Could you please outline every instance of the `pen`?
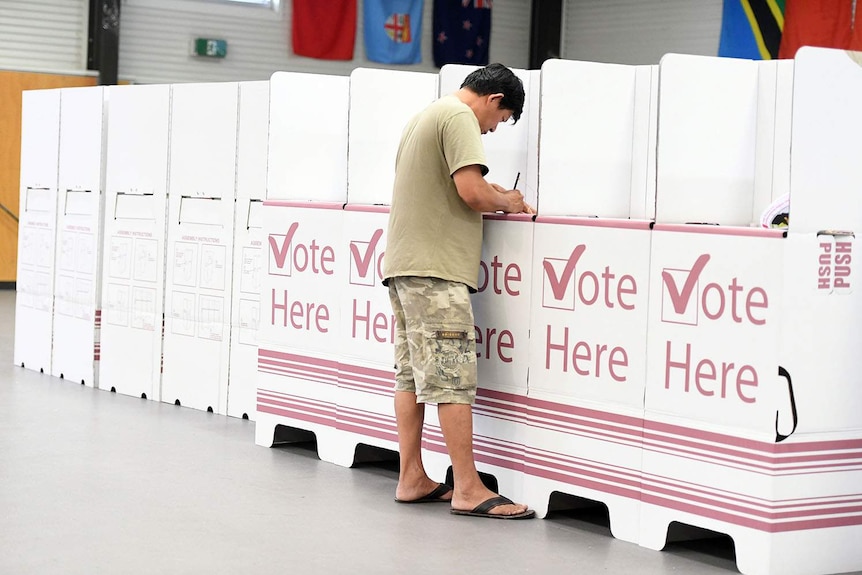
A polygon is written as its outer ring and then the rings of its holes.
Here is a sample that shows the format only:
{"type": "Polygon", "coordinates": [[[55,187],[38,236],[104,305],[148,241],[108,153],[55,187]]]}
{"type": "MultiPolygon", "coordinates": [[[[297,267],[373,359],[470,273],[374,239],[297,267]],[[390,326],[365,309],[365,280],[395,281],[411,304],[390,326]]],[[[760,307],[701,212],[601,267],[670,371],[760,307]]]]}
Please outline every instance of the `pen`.
{"type": "Polygon", "coordinates": [[[520,177],[520,172],[518,172],[516,177],[515,182],[512,189],[517,189],[518,182],[520,177]]]}

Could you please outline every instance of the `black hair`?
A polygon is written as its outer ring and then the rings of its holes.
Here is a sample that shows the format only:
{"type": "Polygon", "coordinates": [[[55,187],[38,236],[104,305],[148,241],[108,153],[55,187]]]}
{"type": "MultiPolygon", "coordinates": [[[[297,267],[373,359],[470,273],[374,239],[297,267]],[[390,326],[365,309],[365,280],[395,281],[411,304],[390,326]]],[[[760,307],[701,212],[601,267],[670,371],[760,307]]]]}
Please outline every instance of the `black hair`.
{"type": "Polygon", "coordinates": [[[512,116],[516,124],[522,114],[525,98],[525,94],[522,81],[507,67],[499,63],[494,63],[482,68],[478,69],[470,73],[462,83],[461,88],[467,88],[481,96],[498,93],[502,93],[503,97],[499,104],[500,108],[512,111],[512,116]]]}

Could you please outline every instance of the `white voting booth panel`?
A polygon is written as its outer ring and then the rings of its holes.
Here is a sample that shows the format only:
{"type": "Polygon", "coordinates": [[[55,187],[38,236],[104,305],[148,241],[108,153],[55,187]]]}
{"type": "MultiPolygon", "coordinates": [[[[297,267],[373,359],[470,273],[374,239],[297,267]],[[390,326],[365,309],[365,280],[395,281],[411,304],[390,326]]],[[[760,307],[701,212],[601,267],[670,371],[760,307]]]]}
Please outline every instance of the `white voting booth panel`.
{"type": "Polygon", "coordinates": [[[750,60],[669,54],[661,59],[658,139],[660,148],[657,171],[657,197],[656,220],[669,223],[700,223],[748,226],[752,217],[752,192],[754,185],[757,143],[759,64],[750,60]]]}
{"type": "Polygon", "coordinates": [[[656,97],[657,71],[655,66],[633,66],[562,60],[548,60],[543,64],[541,74],[541,130],[539,146],[539,164],[541,168],[541,188],[539,192],[539,211],[544,215],[566,215],[620,218],[650,218],[654,212],[654,181],[656,97]]]}
{"type": "Polygon", "coordinates": [[[363,68],[357,68],[350,74],[350,107],[348,137],[349,152],[348,161],[348,201],[352,204],[388,204],[391,200],[395,161],[402,131],[410,119],[436,99],[438,76],[434,74],[363,68]]]}
{"type": "Polygon", "coordinates": [[[63,88],[60,124],[60,150],[59,154],[57,240],[55,271],[55,292],[52,359],[52,375],[98,388],[100,345],[102,259],[102,236],[104,216],[104,145],[107,121],[106,89],[102,87],[63,88]]]}
{"type": "MultiPolygon", "coordinates": [[[[536,206],[538,186],[539,94],[541,73],[537,70],[512,69],[514,73],[522,80],[525,92],[525,101],[521,118],[515,125],[500,125],[494,133],[483,136],[483,140],[489,171],[485,178],[490,182],[496,183],[507,189],[512,189],[516,181],[527,202],[532,206],[536,206]]],[[[457,64],[447,64],[442,67],[439,76],[439,95],[443,96],[457,92],[467,75],[479,67],[457,64]]]]}
{"type": "Polygon", "coordinates": [[[51,373],[55,251],[57,212],[58,168],[61,90],[37,90],[22,92],[21,172],[19,210],[19,225],[14,363],[29,369],[51,373]]]}
{"type": "Polygon", "coordinates": [[[550,493],[557,491],[603,502],[608,506],[612,534],[624,540],[637,541],[639,524],[639,498],[645,377],[650,236],[649,221],[540,216],[536,219],[533,255],[533,276],[530,333],[530,380],[527,414],[529,425],[526,444],[525,482],[528,500],[541,515],[547,512],[550,493]]]}
{"type": "Polygon", "coordinates": [[[791,105],[792,107],[794,60],[773,60],[758,62],[758,93],[757,126],[755,149],[754,193],[751,207],[752,211],[750,222],[755,223],[759,222],[764,209],[776,199],[790,192],[791,105]]]}
{"type": "Polygon", "coordinates": [[[237,147],[236,201],[234,231],[233,278],[231,313],[231,335],[227,409],[227,414],[234,417],[243,417],[254,420],[256,411],[257,335],[259,320],[261,270],[264,244],[262,232],[263,204],[266,194],[267,160],[267,142],[270,86],[268,81],[239,83],[239,107],[237,147]]]}
{"type": "Polygon", "coordinates": [[[107,128],[104,241],[104,262],[102,278],[103,309],[101,335],[100,388],[159,401],[161,387],[167,199],[168,161],[171,89],[169,85],[113,86],[108,88],[111,114],[107,128]]]}
{"type": "Polygon", "coordinates": [[[227,406],[227,391],[230,351],[230,317],[231,311],[238,103],[238,83],[218,83],[214,84],[178,84],[172,86],[169,179],[169,193],[165,296],[164,368],[162,378],[162,401],[225,414],[227,406]]]}
{"type": "Polygon", "coordinates": [[[347,188],[347,160],[350,77],[288,72],[276,72],[270,78],[270,112],[268,146],[267,199],[304,200],[331,202],[343,202],[347,188]]]}
{"type": "Polygon", "coordinates": [[[347,466],[352,463],[353,453],[336,429],[336,406],[340,336],[340,304],[344,283],[341,259],[347,255],[341,251],[343,232],[343,203],[268,201],[264,204],[263,233],[266,243],[265,271],[261,283],[261,310],[258,337],[258,355],[256,444],[272,446],[277,440],[277,426],[283,426],[313,432],[317,440],[318,455],[324,460],[347,466]]]}
{"type": "Polygon", "coordinates": [[[341,248],[338,253],[345,256],[338,261],[342,269],[340,276],[344,282],[339,290],[340,313],[337,412],[337,426],[349,452],[353,454],[358,444],[370,445],[394,451],[399,450],[394,410],[394,319],[387,288],[382,285],[382,270],[389,213],[388,206],[359,206],[348,204],[343,213],[344,229],[341,248]]]}
{"type": "Polygon", "coordinates": [[[862,514],[857,506],[862,496],[862,420],[862,396],[856,383],[861,367],[858,319],[862,313],[859,267],[854,259],[857,237],[862,226],[862,201],[858,195],[862,180],[856,159],[862,154],[862,111],[857,104],[862,96],[862,54],[803,47],[797,54],[794,74],[791,195],[792,210],[784,262],[784,304],[781,311],[780,363],[786,372],[788,388],[796,409],[796,420],[783,413],[783,433],[792,435],[777,447],[805,462],[806,471],[822,471],[784,479],[778,492],[801,491],[808,512],[794,508],[801,531],[785,533],[772,544],[774,572],[845,572],[862,570],[862,514]],[[785,481],[794,487],[782,488],[785,481]]]}

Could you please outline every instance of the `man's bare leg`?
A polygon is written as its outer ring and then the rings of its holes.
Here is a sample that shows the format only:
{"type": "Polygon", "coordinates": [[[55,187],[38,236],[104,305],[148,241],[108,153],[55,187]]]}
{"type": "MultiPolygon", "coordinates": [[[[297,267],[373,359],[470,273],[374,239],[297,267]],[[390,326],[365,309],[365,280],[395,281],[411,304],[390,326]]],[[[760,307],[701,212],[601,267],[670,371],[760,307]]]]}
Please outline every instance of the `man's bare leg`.
{"type": "Polygon", "coordinates": [[[424,419],[425,403],[416,404],[416,393],[401,391],[395,391],[395,409],[399,441],[400,459],[399,481],[396,490],[396,498],[403,501],[411,501],[422,497],[433,491],[439,484],[428,477],[423,465],[421,457],[421,441],[424,419]]]}
{"type": "MultiPolygon", "coordinates": [[[[452,500],[452,509],[469,511],[497,494],[485,487],[476,471],[473,449],[472,407],[467,404],[438,404],[438,413],[444,437],[452,462],[454,482],[454,494],[452,500]]],[[[511,515],[521,513],[527,510],[527,506],[519,504],[502,505],[491,510],[491,514],[511,515]]]]}

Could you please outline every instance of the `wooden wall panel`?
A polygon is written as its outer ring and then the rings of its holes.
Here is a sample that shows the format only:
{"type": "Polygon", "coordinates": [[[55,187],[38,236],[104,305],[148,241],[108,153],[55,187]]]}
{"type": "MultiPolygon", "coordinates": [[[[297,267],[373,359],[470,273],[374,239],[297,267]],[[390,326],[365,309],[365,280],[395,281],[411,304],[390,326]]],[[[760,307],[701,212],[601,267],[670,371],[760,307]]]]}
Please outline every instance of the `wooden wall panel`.
{"type": "MultiPolygon", "coordinates": [[[[97,76],[77,75],[63,75],[0,70],[0,203],[17,216],[19,209],[20,177],[20,158],[22,91],[26,90],[97,85],[97,76]]],[[[0,284],[16,281],[18,227],[16,221],[0,207],[0,284]]]]}

